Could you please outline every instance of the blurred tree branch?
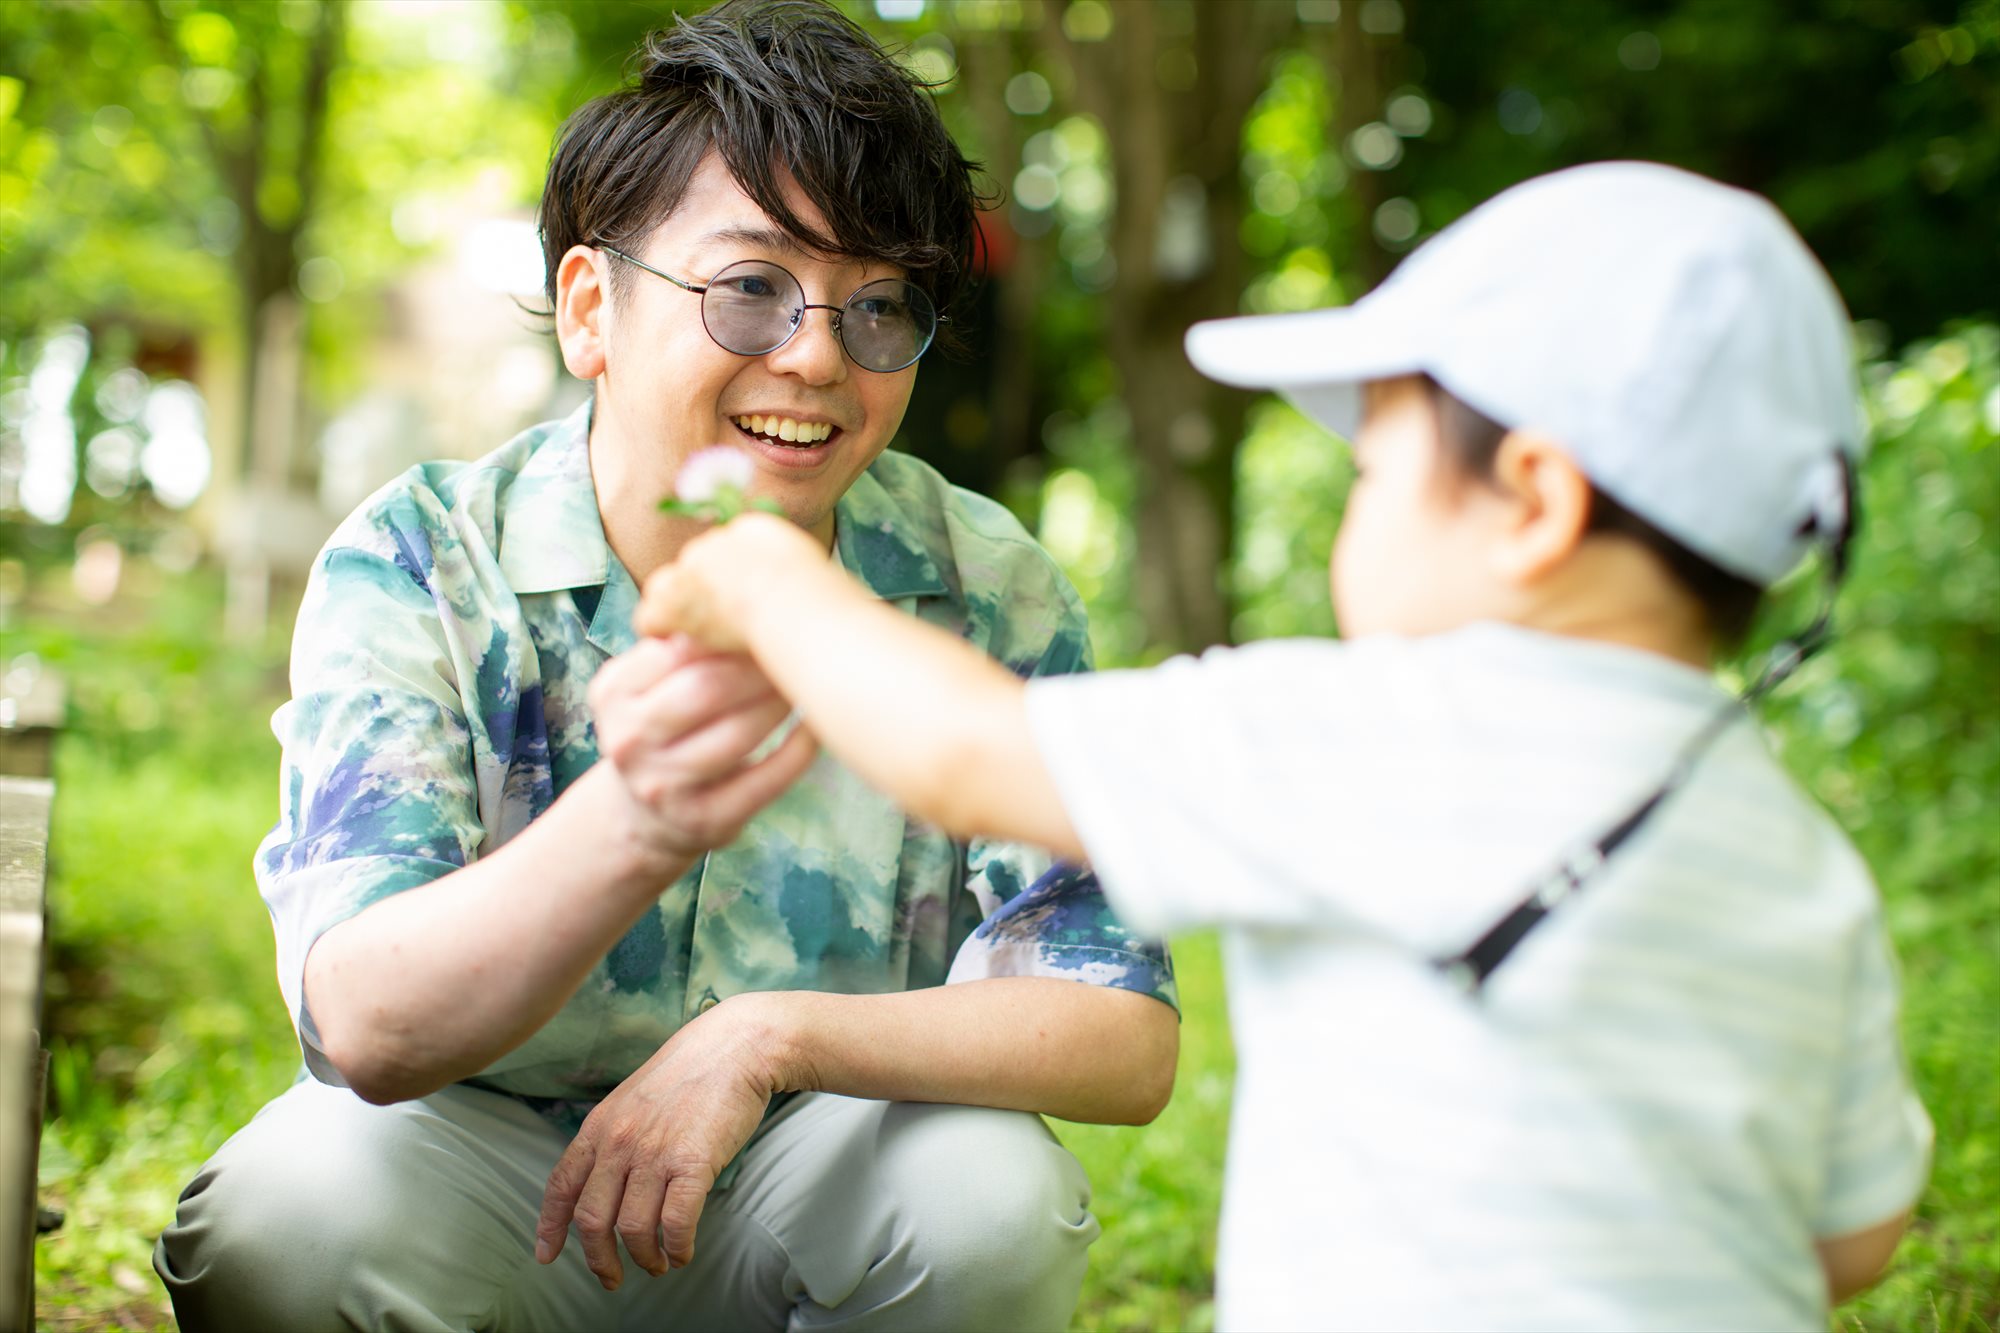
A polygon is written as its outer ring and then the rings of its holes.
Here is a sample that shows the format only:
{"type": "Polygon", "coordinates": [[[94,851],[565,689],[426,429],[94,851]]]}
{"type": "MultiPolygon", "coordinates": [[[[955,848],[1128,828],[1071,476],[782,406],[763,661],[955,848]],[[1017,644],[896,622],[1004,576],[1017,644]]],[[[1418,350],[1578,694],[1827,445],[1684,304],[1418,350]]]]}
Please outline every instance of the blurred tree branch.
{"type": "Polygon", "coordinates": [[[1233,544],[1234,442],[1240,436],[1247,398],[1198,378],[1188,369],[1181,342],[1188,323],[1237,313],[1247,274],[1239,235],[1244,205],[1239,155],[1244,123],[1262,90],[1269,59],[1295,27],[1295,7],[1277,0],[1171,6],[1148,0],[1116,0],[1112,39],[1080,41],[1053,12],[1040,28],[1046,51],[1069,65],[1080,108],[1104,126],[1111,146],[1115,205],[1110,237],[1117,268],[1102,314],[1108,347],[1122,386],[1140,478],[1134,587],[1153,639],[1164,646],[1195,648],[1229,640],[1232,615],[1224,571],[1233,544]]]}
{"type": "MultiPolygon", "coordinates": [[[[246,437],[239,459],[240,474],[270,486],[285,487],[306,462],[297,446],[299,407],[294,376],[286,383],[272,382],[273,358],[297,360],[305,331],[292,308],[300,263],[298,240],[313,216],[321,181],[330,81],[343,47],[347,0],[322,0],[303,44],[301,75],[295,87],[273,90],[274,67],[286,44],[301,45],[288,26],[264,16],[258,42],[240,41],[236,49],[250,53],[236,65],[248,111],[226,126],[215,110],[189,109],[210,154],[216,178],[226,187],[241,220],[242,236],[232,255],[245,360],[240,411],[246,437]],[[290,150],[289,190],[271,188],[281,150],[290,150]],[[283,145],[274,138],[277,125],[295,124],[296,141],[283,145]],[[274,116],[274,101],[288,114],[274,116]]],[[[161,0],[147,0],[143,6],[160,57],[175,68],[187,66],[189,54],[161,0]]],[[[241,11],[236,21],[253,18],[241,11]]]]}

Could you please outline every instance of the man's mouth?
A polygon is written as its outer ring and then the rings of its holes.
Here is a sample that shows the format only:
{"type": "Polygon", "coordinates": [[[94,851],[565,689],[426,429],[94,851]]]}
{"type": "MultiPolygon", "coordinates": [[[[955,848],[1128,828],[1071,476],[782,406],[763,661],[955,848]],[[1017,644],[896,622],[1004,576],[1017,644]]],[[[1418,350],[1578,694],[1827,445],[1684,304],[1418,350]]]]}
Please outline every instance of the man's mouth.
{"type": "Polygon", "coordinates": [[[776,415],[753,415],[730,417],[736,428],[760,442],[787,445],[797,448],[810,448],[829,440],[840,429],[829,422],[817,422],[776,415]]]}

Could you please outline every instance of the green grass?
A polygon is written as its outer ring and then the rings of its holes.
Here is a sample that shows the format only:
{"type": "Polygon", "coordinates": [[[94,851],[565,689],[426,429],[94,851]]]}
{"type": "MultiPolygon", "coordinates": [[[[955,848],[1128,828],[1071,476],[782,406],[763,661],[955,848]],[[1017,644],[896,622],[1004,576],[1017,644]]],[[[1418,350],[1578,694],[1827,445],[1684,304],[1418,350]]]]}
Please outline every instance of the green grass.
{"type": "Polygon", "coordinates": [[[1140,1129],[1060,1124],[1057,1133],[1083,1164],[1093,1184],[1094,1208],[1105,1230],[1096,1246],[1075,1325],[1080,1330],[1213,1329],[1212,1273],[1234,1060],[1226,1022],[1219,954],[1214,936],[1202,935],[1175,942],[1174,957],[1183,1012],[1181,1059],[1173,1100],[1153,1123],[1140,1129]]]}
{"type": "Polygon", "coordinates": [[[63,1226],[37,1243],[37,1314],[42,1326],[58,1329],[171,1327],[164,1295],[150,1268],[150,1250],[194,1168],[293,1075],[298,1055],[275,985],[270,927],[250,878],[250,850],[275,817],[277,748],[266,723],[281,683],[275,643],[227,651],[215,645],[216,590],[202,581],[155,581],[139,572],[150,613],[130,624],[64,607],[10,637],[62,672],[72,696],[72,729],[58,746],[51,852],[51,944],[44,1038],[51,1052],[50,1108],[41,1155],[42,1200],[66,1212],[63,1226]]]}
{"type": "MultiPolygon", "coordinates": [[[[273,980],[269,923],[250,880],[249,855],[275,815],[275,748],[265,724],[277,696],[273,649],[221,653],[210,644],[213,605],[208,595],[162,588],[163,604],[139,626],[31,627],[27,640],[71,677],[80,726],[60,747],[53,855],[53,977],[48,998],[54,1111],[43,1141],[43,1195],[69,1218],[37,1246],[38,1319],[48,1329],[165,1328],[172,1320],[148,1262],[153,1239],[171,1217],[177,1192],[208,1153],[290,1080],[298,1058],[273,980]]],[[[1937,1163],[1917,1221],[1889,1280],[1835,1315],[1838,1329],[1992,1333],[2000,1326],[2000,1074],[2000,883],[1987,873],[1997,840],[1976,811],[1960,812],[1899,780],[1880,795],[1858,840],[1884,875],[1889,917],[1907,975],[1906,1028],[1917,1083],[1940,1131],[1937,1163]]],[[[1059,1125],[1091,1175],[1105,1235],[1096,1248],[1076,1327],[1091,1330],[1210,1328],[1213,1250],[1232,1066],[1215,941],[1199,936],[1176,946],[1185,1017],[1177,1094],[1164,1115],[1143,1130],[1059,1125]]],[[[1797,767],[1824,759],[1808,747],[1789,756],[1797,767]]]]}

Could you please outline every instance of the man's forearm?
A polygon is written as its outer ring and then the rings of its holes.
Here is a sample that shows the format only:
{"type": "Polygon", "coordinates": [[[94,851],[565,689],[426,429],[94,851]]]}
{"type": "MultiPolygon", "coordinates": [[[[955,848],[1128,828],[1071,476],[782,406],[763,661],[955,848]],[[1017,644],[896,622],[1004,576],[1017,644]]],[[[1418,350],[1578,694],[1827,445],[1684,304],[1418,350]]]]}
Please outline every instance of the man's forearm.
{"type": "Polygon", "coordinates": [[[381,901],[325,932],[307,956],[304,990],[326,1055],[360,1096],[379,1103],[421,1096],[479,1071],[526,1039],[560,1009],[601,958],[687,864],[667,861],[627,834],[617,806],[626,799],[614,776],[600,763],[502,849],[430,884],[381,901]]]}
{"type": "Polygon", "coordinates": [[[1146,1123],[1164,1107],[1172,1091],[1179,1037],[1177,1014],[1164,1002],[1133,992],[1052,978],[1011,976],[877,996],[774,991],[739,995],[716,1010],[720,1018],[734,1006],[770,1051],[782,1085],[776,1091],[812,1090],[873,1099],[967,1104],[1032,1111],[1084,1123],[1146,1123]]]}

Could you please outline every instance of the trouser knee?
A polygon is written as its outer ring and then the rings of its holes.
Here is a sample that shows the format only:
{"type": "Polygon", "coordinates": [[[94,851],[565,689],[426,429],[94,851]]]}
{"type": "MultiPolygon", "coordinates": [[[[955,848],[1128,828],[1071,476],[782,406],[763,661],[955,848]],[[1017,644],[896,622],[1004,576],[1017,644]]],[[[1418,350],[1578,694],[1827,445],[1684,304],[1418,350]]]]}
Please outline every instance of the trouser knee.
{"type": "Polygon", "coordinates": [[[155,1266],[172,1299],[179,1325],[183,1330],[273,1328],[312,1330],[354,1326],[341,1312],[352,1303],[352,1284],[396,1281],[393,1218],[361,1215],[352,1207],[328,1208],[311,1171],[298,1171],[299,1161],[270,1160],[240,1153],[207,1164],[182,1193],[174,1222],[163,1232],[155,1251],[155,1266]]]}
{"type": "Polygon", "coordinates": [[[1089,1184],[1080,1166],[1034,1115],[958,1107],[941,1116],[932,1108],[899,1105],[889,1115],[908,1119],[888,1157],[904,1184],[902,1229],[913,1263],[964,1312],[1004,1312],[1014,1327],[1062,1327],[1074,1308],[1098,1224],[1089,1210],[1089,1184]]]}
{"type": "Polygon", "coordinates": [[[540,1141],[532,1114],[495,1094],[451,1089],[433,1101],[372,1108],[344,1090],[301,1083],[272,1104],[210,1159],[183,1193],[176,1218],[156,1247],[155,1262],[183,1329],[449,1329],[491,1324],[508,1293],[536,1279],[532,1253],[533,1204],[558,1144],[540,1141]],[[498,1141],[516,1149],[512,1156],[480,1152],[498,1141]]]}

